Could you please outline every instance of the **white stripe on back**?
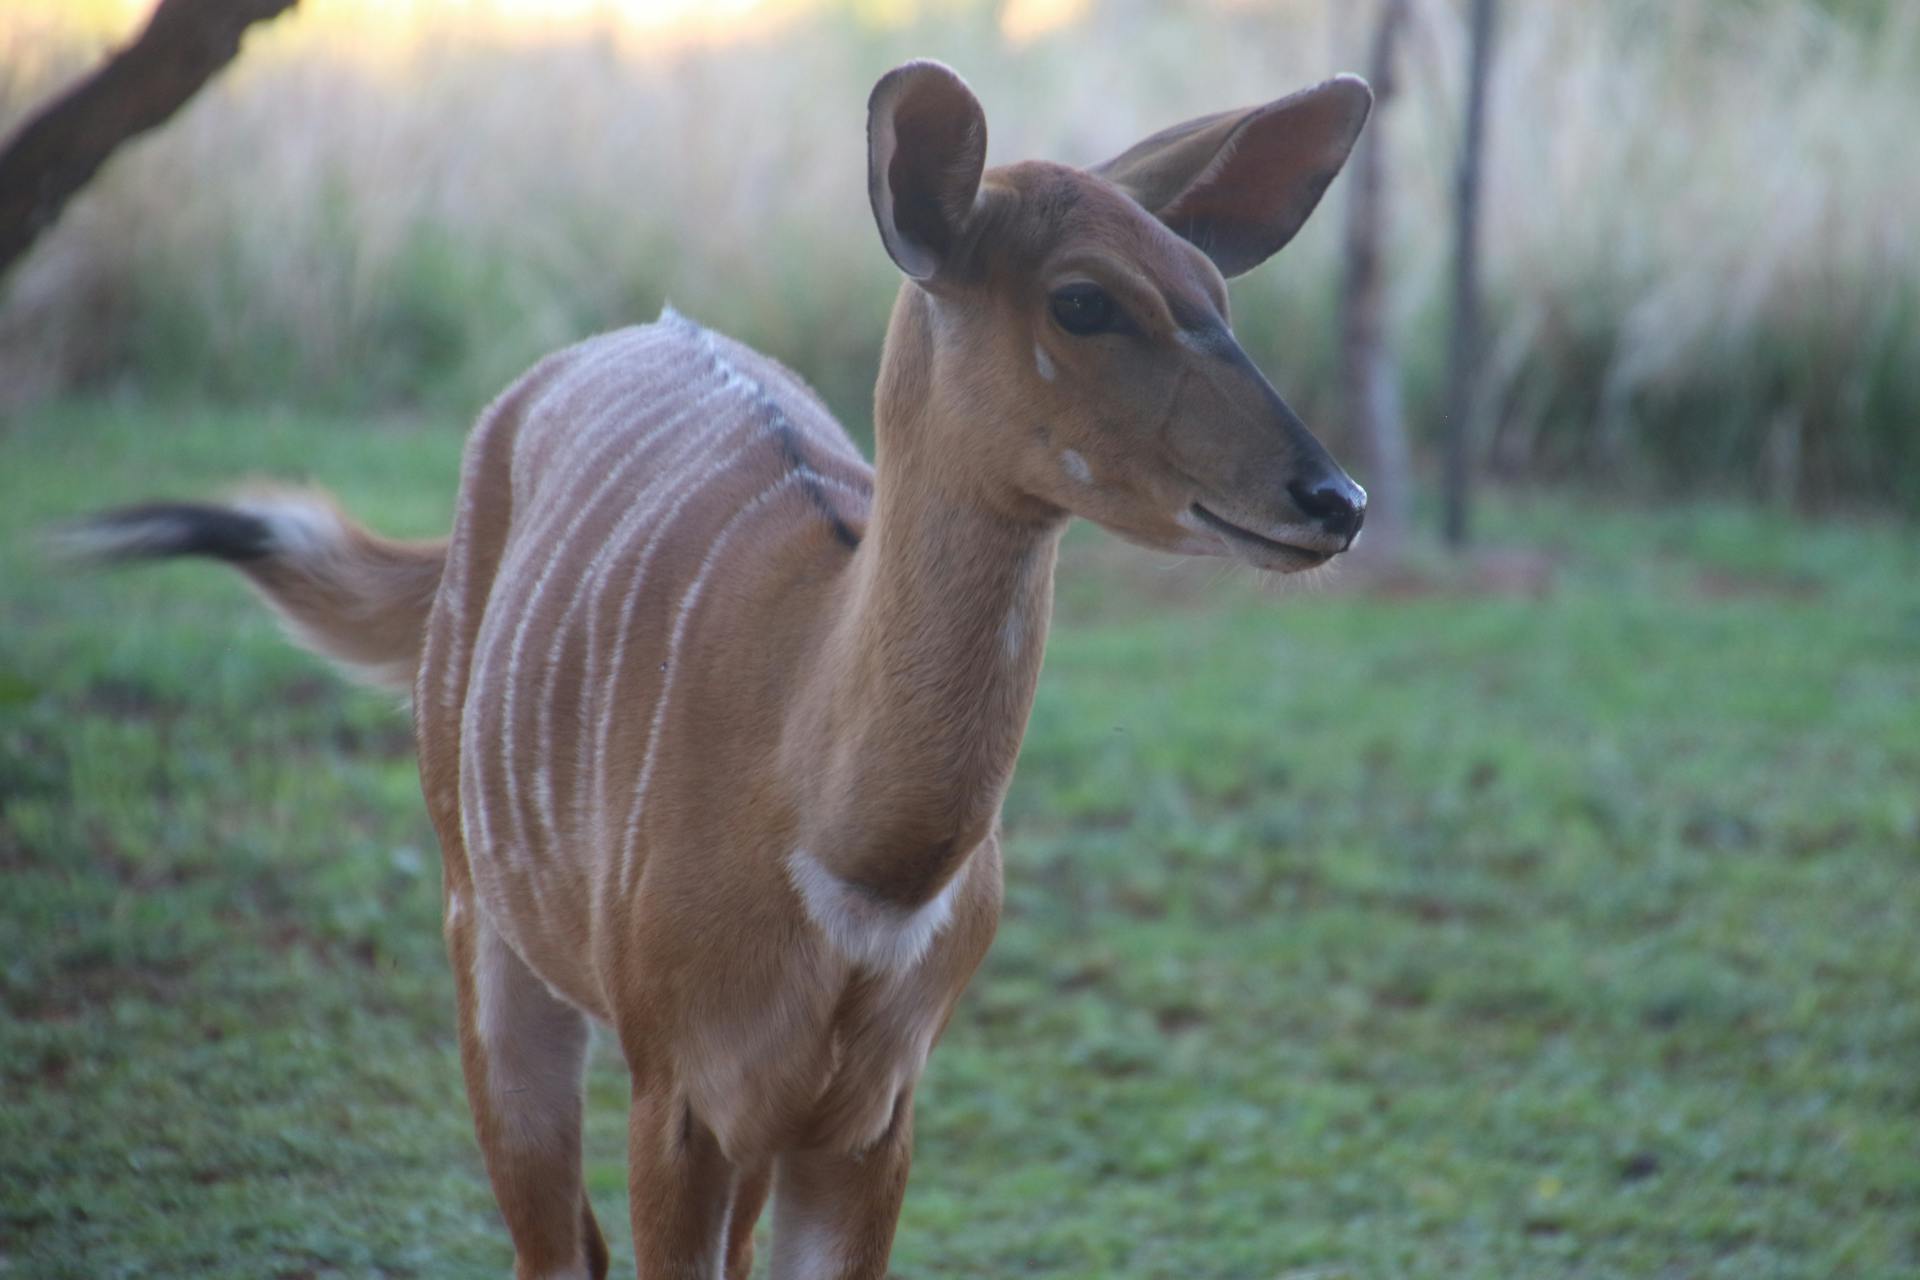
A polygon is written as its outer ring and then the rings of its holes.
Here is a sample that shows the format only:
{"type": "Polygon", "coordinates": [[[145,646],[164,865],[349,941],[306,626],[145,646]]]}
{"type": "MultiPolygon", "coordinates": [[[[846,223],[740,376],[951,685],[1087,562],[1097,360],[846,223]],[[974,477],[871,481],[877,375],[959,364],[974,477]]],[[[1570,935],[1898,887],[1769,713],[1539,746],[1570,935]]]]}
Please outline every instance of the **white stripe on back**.
{"type": "MultiPolygon", "coordinates": [[[[509,528],[477,619],[470,619],[465,580],[454,583],[447,602],[453,647],[443,679],[447,704],[461,717],[460,820],[471,852],[491,858],[538,915],[546,911],[540,866],[560,836],[555,703],[569,643],[584,629],[571,821],[577,834],[593,830],[611,853],[594,894],[634,879],[646,797],[658,763],[673,684],[692,621],[726,552],[752,520],[786,493],[804,485],[818,503],[827,489],[866,503],[867,489],[817,471],[815,461],[865,472],[865,460],[842,431],[825,431],[810,403],[791,406],[729,356],[717,336],[667,309],[655,325],[597,339],[520,411],[511,456],[509,528]],[[635,640],[635,618],[661,550],[672,545],[685,512],[714,510],[715,483],[733,478],[761,446],[779,474],[725,517],[689,579],[675,572],[680,594],[665,625],[664,661],[624,824],[610,813],[609,747],[623,708],[618,699],[635,640]],[[539,659],[529,649],[557,582],[572,582],[539,659]],[[582,543],[598,520],[607,531],[588,555],[582,543]],[[517,721],[528,697],[536,698],[525,732],[517,721]],[[612,655],[600,651],[611,621],[612,655]],[[458,688],[463,656],[468,685],[458,688]]],[[[470,538],[461,538],[459,571],[470,575],[474,556],[470,538]]]]}
{"type": "MultiPolygon", "coordinates": [[[[653,556],[666,539],[667,532],[690,501],[704,491],[715,478],[728,471],[761,442],[758,437],[738,444],[731,452],[713,459],[691,479],[651,531],[632,569],[632,576],[622,597],[615,634],[615,647],[609,670],[610,692],[617,691],[620,675],[623,670],[627,639],[632,629],[633,617],[653,556]]],[[[604,760],[610,745],[615,699],[609,696],[598,719],[597,759],[604,760]]],[[[604,784],[604,771],[596,770],[597,788],[595,792],[596,807],[603,810],[607,800],[604,784]]],[[[590,615],[590,635],[597,635],[599,628],[596,621],[599,598],[595,598],[595,614],[590,615]]],[[[663,696],[670,676],[669,672],[657,696],[663,696]]],[[[586,678],[591,681],[593,673],[589,662],[586,678]]]]}
{"type": "Polygon", "coordinates": [[[676,612],[664,664],[667,674],[656,701],[641,770],[630,804],[621,847],[621,885],[632,889],[642,809],[657,757],[661,731],[669,704],[668,692],[688,625],[713,570],[717,567],[728,544],[750,516],[766,507],[773,499],[796,484],[809,480],[859,496],[865,496],[853,487],[809,470],[794,469],[738,509],[723,527],[704,558],[700,568],[687,589],[676,612]]]}
{"type": "MultiPolygon", "coordinates": [[[[674,334],[651,329],[610,334],[584,363],[560,377],[526,410],[514,452],[547,414],[568,411],[570,399],[599,391],[589,413],[567,412],[569,418],[587,417],[588,429],[579,442],[583,454],[597,455],[618,438],[596,440],[621,420],[612,412],[622,399],[645,387],[621,381],[595,388],[602,371],[674,334]],[[646,340],[631,341],[634,332],[646,340]]],[[[478,740],[480,717],[474,714],[474,691],[491,687],[505,627],[488,628],[484,607],[468,668],[471,673],[462,711],[461,778],[461,811],[463,834],[470,851],[480,847],[494,853],[492,801],[513,787],[511,760],[502,758],[503,776],[499,794],[486,786],[485,755],[478,740]],[[478,831],[467,828],[469,802],[478,831]]],[[[514,531],[495,571],[494,583],[519,573],[539,542],[532,530],[514,531]]],[[[555,522],[565,507],[554,503],[538,526],[542,530],[555,522]]],[[[506,850],[505,857],[511,861],[519,850],[506,850]]],[[[514,489],[519,488],[520,476],[510,478],[514,489]]],[[[449,668],[449,698],[454,676],[449,668]]],[[[511,696],[512,679],[510,673],[507,694],[511,696]]],[[[530,888],[538,902],[537,885],[530,888]]]]}
{"type": "MultiPolygon", "coordinates": [[[[773,397],[764,384],[734,363],[721,349],[712,330],[698,328],[700,338],[718,366],[739,381],[751,399],[772,419],[785,423],[799,436],[811,443],[825,447],[844,461],[851,446],[841,432],[838,439],[826,439],[808,422],[803,422],[788,412],[785,406],[773,397]]],[[[767,425],[770,435],[777,433],[775,421],[769,421],[767,425]]]]}
{"type": "MultiPolygon", "coordinates": [[[[624,455],[604,475],[592,493],[576,507],[566,527],[556,539],[515,624],[504,697],[501,749],[502,761],[511,762],[515,755],[516,722],[514,711],[522,646],[538,615],[545,595],[561,565],[569,559],[573,544],[607,495],[620,488],[634,465],[655,461],[646,450],[662,435],[682,425],[725,388],[712,387],[684,402],[635,440],[623,444],[624,455]]],[[[552,836],[551,752],[544,750],[532,764],[537,809],[546,826],[545,835],[552,836]]],[[[545,672],[550,677],[567,635],[564,621],[552,631],[545,672]]],[[[508,802],[514,840],[524,841],[527,834],[520,805],[509,795],[508,802]]],[[[544,730],[536,734],[536,740],[544,749],[551,740],[544,730]]],[[[536,710],[550,720],[551,704],[536,710]]],[[[688,433],[695,439],[704,438],[704,430],[688,433]]],[[[550,688],[551,680],[543,682],[543,689],[550,688]]]]}
{"type": "MultiPolygon", "coordinates": [[[[644,382],[617,381],[596,388],[595,383],[606,369],[658,344],[656,340],[676,335],[644,329],[645,342],[618,341],[628,334],[613,335],[589,362],[559,381],[567,385],[568,396],[542,396],[540,413],[560,413],[587,426],[572,446],[563,492],[576,486],[623,441],[617,429],[627,422],[617,411],[624,400],[647,389],[644,382]],[[597,393],[590,409],[573,409],[568,399],[597,393]]],[[[512,736],[514,692],[518,682],[519,645],[527,615],[524,611],[512,626],[488,628],[482,618],[482,641],[475,656],[470,690],[492,687],[505,632],[512,631],[503,695],[499,759],[502,786],[496,791],[485,787],[484,768],[480,769],[474,803],[480,811],[481,836],[491,850],[495,801],[508,803],[514,839],[502,855],[509,860],[526,861],[518,842],[524,838],[511,796],[514,789],[513,760],[508,747],[512,736]]],[[[496,582],[524,573],[554,527],[571,510],[565,503],[553,502],[533,516],[533,527],[515,530],[495,576],[496,582]]],[[[522,426],[520,441],[535,434],[536,420],[530,417],[522,426]]],[[[462,759],[479,748],[463,741],[462,759]]],[[[471,726],[477,719],[468,707],[464,723],[471,726]]],[[[544,584],[536,580],[535,597],[544,584]]],[[[531,890],[538,900],[538,886],[531,890]]]]}
{"type": "MultiPolygon", "coordinates": [[[[538,725],[537,736],[544,756],[536,775],[536,805],[541,823],[550,831],[555,829],[556,805],[552,787],[554,691],[558,681],[560,658],[582,606],[598,594],[598,580],[604,577],[634,526],[645,522],[670,492],[675,471],[687,457],[720,443],[739,423],[717,412],[710,419],[672,441],[661,455],[643,458],[659,472],[633,495],[631,505],[604,539],[580,576],[552,637],[537,704],[538,725]]],[[[728,389],[724,384],[706,391],[680,409],[668,422],[680,423],[728,389]]],[[[583,728],[589,721],[588,710],[591,662],[589,658],[583,674],[579,715],[583,728]]],[[[618,480],[642,455],[641,450],[658,432],[634,446],[634,453],[623,460],[613,479],[618,480]]],[[[597,635],[590,627],[584,636],[589,655],[597,635]]],[[[585,768],[584,753],[574,763],[585,768]]],[[[521,624],[533,615],[531,607],[521,624]]],[[[581,786],[575,796],[585,794],[581,786]]]]}

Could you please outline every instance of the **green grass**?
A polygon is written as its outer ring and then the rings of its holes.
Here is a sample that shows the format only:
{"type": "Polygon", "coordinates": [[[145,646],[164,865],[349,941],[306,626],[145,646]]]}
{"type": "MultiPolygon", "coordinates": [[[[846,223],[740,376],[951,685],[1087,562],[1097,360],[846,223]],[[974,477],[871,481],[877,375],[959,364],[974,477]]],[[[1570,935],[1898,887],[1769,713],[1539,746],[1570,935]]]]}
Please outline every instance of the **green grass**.
{"type": "MultiPolygon", "coordinates": [[[[933,1061],[921,1097],[917,1167],[895,1255],[899,1277],[1889,1277],[1920,1274],[1920,551],[1898,526],[1813,525],[1717,506],[1629,512],[1509,495],[1485,514],[1490,540],[1540,549],[1555,566],[1545,595],[1490,594],[1445,567],[1376,588],[1274,593],[1240,577],[1146,565],[1089,530],[1068,539],[1058,627],[1008,817],[1008,911],[999,941],[933,1061]]],[[[0,1272],[28,1276],[501,1276],[510,1261],[466,1124],[438,929],[435,857],[402,713],[288,648],[235,579],[204,566],[51,577],[32,553],[31,530],[94,505],[157,493],[202,494],[248,472],[314,477],[393,532],[428,533],[446,522],[461,427],[93,404],[43,409],[0,440],[0,920],[0,1272]]],[[[591,1074],[590,1185],[626,1268],[622,1069],[604,1044],[591,1074]]]]}

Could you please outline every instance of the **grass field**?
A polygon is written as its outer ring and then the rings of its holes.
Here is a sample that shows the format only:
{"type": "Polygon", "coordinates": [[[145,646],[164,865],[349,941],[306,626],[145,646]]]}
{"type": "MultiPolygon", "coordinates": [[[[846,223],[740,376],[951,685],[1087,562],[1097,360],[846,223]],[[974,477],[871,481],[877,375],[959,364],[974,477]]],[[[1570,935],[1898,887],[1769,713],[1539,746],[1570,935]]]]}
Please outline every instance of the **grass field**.
{"type": "MultiPolygon", "coordinates": [[[[1544,594],[1477,592],[1448,572],[1302,593],[1140,560],[1085,529],[1068,541],[1057,633],[1008,817],[1008,914],[998,943],[933,1061],[921,1098],[918,1163],[895,1255],[899,1277],[1448,1277],[1894,1277],[1920,1274],[1920,550],[1901,527],[1795,523],[1760,512],[1697,506],[1627,513],[1510,495],[1486,513],[1489,538],[1552,558],[1544,594]]],[[[503,1276],[509,1264],[461,1099],[437,913],[437,866],[402,712],[287,648],[235,579],[202,565],[77,578],[48,575],[28,540],[34,528],[97,504],[157,493],[202,494],[248,472],[315,477],[390,531],[428,533],[446,522],[461,426],[91,403],[40,409],[0,436],[0,996],[0,1273],[34,1277],[503,1276]]],[[[604,1043],[591,1074],[590,1185],[624,1268],[623,1073],[604,1043]]]]}

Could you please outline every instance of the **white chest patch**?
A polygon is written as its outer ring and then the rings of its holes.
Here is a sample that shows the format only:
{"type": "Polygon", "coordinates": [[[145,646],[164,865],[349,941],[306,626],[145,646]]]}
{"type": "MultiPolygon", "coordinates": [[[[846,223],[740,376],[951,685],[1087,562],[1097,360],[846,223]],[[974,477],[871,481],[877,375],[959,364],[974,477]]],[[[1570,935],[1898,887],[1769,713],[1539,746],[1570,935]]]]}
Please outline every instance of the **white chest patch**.
{"type": "Polygon", "coordinates": [[[787,859],[788,875],[802,899],[809,917],[836,950],[854,963],[886,973],[912,968],[951,919],[954,897],[971,871],[972,861],[962,866],[938,895],[919,907],[909,909],[882,902],[839,879],[809,851],[799,847],[787,859]]]}

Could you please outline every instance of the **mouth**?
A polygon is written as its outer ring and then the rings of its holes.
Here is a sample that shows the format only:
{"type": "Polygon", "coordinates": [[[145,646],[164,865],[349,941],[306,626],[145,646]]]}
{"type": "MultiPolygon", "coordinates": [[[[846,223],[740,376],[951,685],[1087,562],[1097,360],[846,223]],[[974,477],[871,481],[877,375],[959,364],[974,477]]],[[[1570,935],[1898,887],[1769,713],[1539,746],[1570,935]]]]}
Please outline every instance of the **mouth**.
{"type": "Polygon", "coordinates": [[[1227,520],[1196,502],[1189,509],[1202,525],[1219,534],[1233,547],[1261,567],[1284,572],[1293,572],[1318,567],[1333,558],[1334,552],[1271,539],[1227,520]]]}

